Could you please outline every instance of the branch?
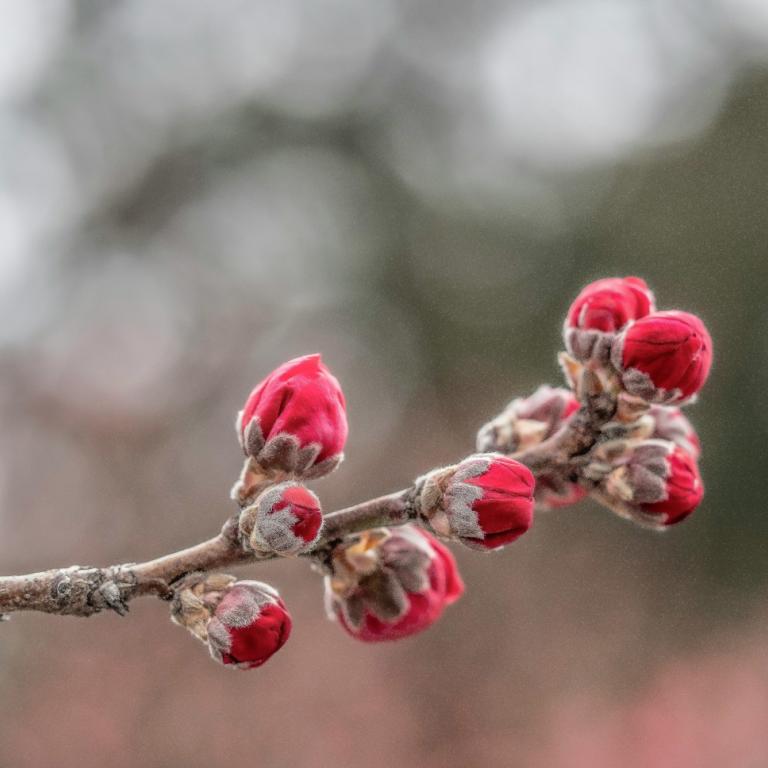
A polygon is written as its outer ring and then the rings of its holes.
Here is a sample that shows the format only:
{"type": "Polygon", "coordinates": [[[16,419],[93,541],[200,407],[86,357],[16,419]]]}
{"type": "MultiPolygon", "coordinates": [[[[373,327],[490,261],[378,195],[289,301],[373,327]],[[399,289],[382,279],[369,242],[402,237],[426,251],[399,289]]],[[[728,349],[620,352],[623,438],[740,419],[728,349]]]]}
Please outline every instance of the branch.
{"type": "Polygon", "coordinates": [[[528,449],[509,454],[513,458],[527,466],[536,477],[545,474],[551,475],[565,472],[570,469],[573,459],[590,451],[602,436],[602,429],[616,414],[616,400],[602,392],[592,397],[587,396],[584,404],[558,432],[548,439],[528,449]]]}
{"type": "MultiPolygon", "coordinates": [[[[152,594],[168,601],[174,594],[174,584],[192,572],[208,572],[275,558],[272,554],[259,555],[245,549],[238,539],[236,514],[225,522],[220,535],[188,548],[144,563],[125,563],[102,568],[73,566],[19,576],[0,577],[0,615],[18,611],[31,610],[60,615],[88,616],[109,609],[123,616],[128,610],[128,602],[138,597],[152,594]]],[[[534,475],[573,475],[579,472],[574,459],[588,452],[600,439],[602,427],[612,419],[616,411],[616,399],[605,394],[600,386],[589,388],[590,379],[585,376],[582,389],[582,406],[556,434],[536,446],[510,455],[530,468],[534,475]]],[[[418,488],[412,487],[325,515],[322,539],[309,555],[320,561],[330,546],[347,535],[378,527],[401,525],[417,517],[415,500],[418,488]]]]}
{"type": "MultiPolygon", "coordinates": [[[[167,600],[173,598],[173,584],[192,572],[218,570],[275,558],[269,554],[261,556],[245,550],[238,541],[236,516],[227,520],[220,534],[213,538],[183,550],[143,563],[126,563],[107,567],[73,566],[24,575],[0,577],[0,614],[29,610],[62,615],[89,616],[109,608],[123,616],[128,610],[128,602],[137,597],[154,595],[167,600]]],[[[316,549],[320,549],[348,534],[386,525],[400,525],[415,517],[412,487],[402,491],[365,502],[327,515],[324,524],[324,535],[316,549]]]]}

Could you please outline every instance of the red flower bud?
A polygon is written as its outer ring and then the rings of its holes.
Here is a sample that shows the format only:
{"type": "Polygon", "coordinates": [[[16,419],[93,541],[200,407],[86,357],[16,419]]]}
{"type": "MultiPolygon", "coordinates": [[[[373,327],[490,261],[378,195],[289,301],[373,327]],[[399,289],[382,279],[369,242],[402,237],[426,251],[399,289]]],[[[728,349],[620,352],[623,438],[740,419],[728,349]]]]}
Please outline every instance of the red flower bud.
{"type": "Polygon", "coordinates": [[[307,551],[312,548],[319,538],[323,521],[323,517],[319,500],[315,494],[297,482],[285,482],[268,488],[259,495],[254,504],[243,510],[240,515],[239,526],[241,540],[257,552],[272,552],[282,555],[294,555],[307,551]]]}
{"type": "Polygon", "coordinates": [[[192,573],[178,586],[171,607],[171,615],[174,622],[183,626],[208,646],[212,657],[219,662],[241,669],[250,669],[260,666],[282,647],[289,637],[292,625],[290,616],[277,592],[267,584],[254,581],[237,581],[235,577],[223,574],[208,574],[192,573]]]}
{"type": "Polygon", "coordinates": [[[692,513],[700,504],[704,494],[704,488],[695,458],[679,446],[668,457],[668,473],[665,479],[665,498],[657,502],[643,505],[643,511],[652,515],[664,515],[664,525],[670,525],[680,522],[692,513]]]}
{"type": "Polygon", "coordinates": [[[326,602],[329,618],[336,619],[351,636],[366,642],[374,642],[399,639],[416,634],[428,628],[441,616],[445,607],[453,603],[463,594],[464,586],[453,557],[449,550],[428,533],[409,524],[395,529],[378,529],[348,538],[334,550],[331,560],[332,575],[326,578],[326,602]]]}
{"type": "Polygon", "coordinates": [[[500,415],[483,426],[477,434],[477,448],[479,452],[494,452],[511,453],[536,444],[548,438],[560,429],[567,419],[580,408],[580,403],[571,390],[542,385],[530,396],[513,400],[500,415]]]}
{"type": "Polygon", "coordinates": [[[601,358],[607,361],[613,336],[630,322],[642,318],[655,310],[654,297],[644,280],[635,277],[601,279],[586,286],[578,296],[569,309],[564,326],[564,339],[568,352],[578,360],[585,361],[591,358],[601,358]]]}
{"type": "Polygon", "coordinates": [[[535,479],[527,467],[513,459],[496,454],[476,454],[449,468],[435,471],[424,477],[420,498],[420,513],[427,523],[438,535],[457,540],[475,549],[494,550],[513,542],[531,527],[533,520],[535,479]]]}
{"type": "Polygon", "coordinates": [[[243,450],[264,469],[275,469],[294,473],[304,478],[320,477],[329,473],[341,462],[348,431],[344,397],[338,381],[322,363],[320,355],[315,354],[294,359],[277,368],[252,391],[237,419],[237,430],[243,450]]]}
{"type": "Polygon", "coordinates": [[[622,453],[614,456],[612,460],[613,467],[600,483],[605,494],[603,499],[619,514],[640,523],[649,524],[655,527],[671,525],[681,521],[695,510],[703,498],[704,490],[695,458],[682,448],[669,441],[656,439],[638,441],[628,441],[622,453]]]}
{"type": "Polygon", "coordinates": [[[233,665],[240,669],[252,669],[260,666],[282,647],[289,638],[292,625],[291,618],[277,592],[267,585],[253,581],[238,581],[230,588],[218,604],[207,626],[208,642],[212,657],[226,665],[233,665]]]}
{"type": "Polygon", "coordinates": [[[677,445],[697,460],[701,453],[701,446],[699,438],[694,428],[680,408],[655,405],[650,408],[648,415],[653,419],[654,428],[651,437],[671,441],[677,445]]]}
{"type": "MultiPolygon", "coordinates": [[[[477,439],[477,447],[479,452],[497,452],[508,454],[531,447],[554,435],[580,407],[580,402],[571,390],[542,384],[531,396],[514,399],[501,414],[480,429],[477,439]]],[[[583,498],[588,492],[577,484],[542,473],[536,480],[535,499],[537,505],[547,510],[572,505],[583,498]]]]}
{"type": "Polygon", "coordinates": [[[702,321],[694,315],[679,311],[666,311],[652,314],[635,322],[619,335],[613,345],[611,357],[614,367],[620,372],[625,391],[651,402],[682,402],[692,397],[702,388],[708,376],[712,361],[712,344],[710,336],[702,321]]]}

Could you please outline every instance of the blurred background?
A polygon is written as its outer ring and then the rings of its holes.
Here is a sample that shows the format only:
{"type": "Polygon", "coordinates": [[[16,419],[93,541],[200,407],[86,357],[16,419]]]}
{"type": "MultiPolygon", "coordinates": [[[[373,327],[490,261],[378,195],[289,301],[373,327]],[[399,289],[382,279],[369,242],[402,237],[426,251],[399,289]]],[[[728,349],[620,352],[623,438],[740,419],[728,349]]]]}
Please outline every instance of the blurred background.
{"type": "Polygon", "coordinates": [[[0,573],[151,558],[213,535],[231,509],[227,494],[243,460],[233,430],[235,412],[258,379],[291,356],[318,350],[346,388],[351,428],[345,465],[315,487],[328,510],[405,486],[417,474],[472,452],[476,429],[514,397],[560,377],[556,364],[563,313],[583,283],[601,276],[637,274],[650,281],[662,308],[681,307],[703,315],[715,340],[716,368],[691,416],[702,436],[706,501],[690,521],[662,536],[635,528],[591,504],[539,516],[531,534],[497,557],[457,552],[469,591],[435,628],[416,638],[383,647],[358,644],[324,618],[320,580],[304,563],[245,570],[281,589],[296,619],[292,642],[262,670],[246,674],[222,669],[151,600],[136,601],[128,619],[105,615],[86,620],[19,614],[0,628],[0,763],[4,768],[252,765],[297,766],[572,768],[761,768],[768,765],[768,518],[765,507],[768,363],[768,7],[763,0],[418,0],[131,0],[0,0],[0,573]]]}

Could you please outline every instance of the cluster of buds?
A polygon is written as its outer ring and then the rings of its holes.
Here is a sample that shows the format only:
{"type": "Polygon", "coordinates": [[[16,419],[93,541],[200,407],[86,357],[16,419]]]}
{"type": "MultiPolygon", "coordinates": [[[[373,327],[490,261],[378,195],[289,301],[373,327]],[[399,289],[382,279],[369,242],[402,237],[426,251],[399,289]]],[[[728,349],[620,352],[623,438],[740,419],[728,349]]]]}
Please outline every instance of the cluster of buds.
{"type": "Polygon", "coordinates": [[[323,520],[321,506],[318,497],[303,485],[303,481],[319,478],[331,472],[341,463],[348,430],[344,396],[338,381],[323,364],[319,355],[308,355],[284,363],[253,389],[237,418],[236,429],[246,460],[239,480],[233,488],[232,497],[240,505],[239,532],[242,546],[257,555],[297,555],[311,550],[320,539],[323,520]]]}
{"type": "Polygon", "coordinates": [[[563,334],[566,351],[560,357],[570,390],[543,386],[527,398],[516,398],[502,413],[479,430],[477,449],[523,455],[555,441],[562,430],[575,429],[573,419],[589,425],[589,401],[600,400],[613,414],[582,455],[538,467],[535,496],[538,508],[553,508],[573,504],[588,494],[623,517],[659,529],[684,520],[702,501],[703,487],[697,464],[700,453],[700,439],[678,405],[692,402],[708,377],[712,361],[712,342],[700,318],[682,311],[656,311],[654,295],[643,280],[635,277],[601,279],[583,288],[567,312],[563,334]]]}
{"type": "MultiPolygon", "coordinates": [[[[697,465],[701,442],[679,405],[691,401],[704,384],[711,366],[712,348],[708,332],[699,318],[681,311],[656,311],[654,297],[643,280],[632,277],[602,279],[584,288],[567,312],[561,361],[570,389],[541,386],[529,397],[515,399],[477,434],[477,454],[419,477],[409,489],[341,512],[326,526],[319,499],[304,483],[326,475],[340,464],[348,431],[344,396],[338,382],[316,354],[294,359],[277,368],[252,391],[237,419],[237,434],[247,459],[231,496],[238,503],[236,544],[247,559],[304,555],[324,574],[327,612],[352,637],[367,642],[400,639],[428,629],[465,588],[453,557],[438,537],[483,552],[499,551],[531,529],[535,509],[569,506],[588,494],[623,517],[661,530],[688,517],[702,500],[703,486],[697,465]],[[352,524],[343,515],[357,512],[352,524]]],[[[200,573],[189,575],[173,586],[172,618],[207,644],[214,659],[244,670],[260,666],[287,641],[292,621],[276,590],[262,583],[200,573]]]]}
{"type": "Polygon", "coordinates": [[[235,577],[222,574],[191,574],[178,585],[171,606],[171,616],[173,621],[189,630],[192,634],[208,646],[211,656],[218,662],[240,669],[252,669],[262,665],[285,644],[289,637],[292,625],[291,619],[278,593],[269,585],[255,581],[238,581],[235,577]]]}
{"type": "MultiPolygon", "coordinates": [[[[428,628],[465,590],[452,554],[433,534],[484,551],[495,551],[516,540],[530,528],[533,519],[535,478],[526,465],[498,453],[481,453],[419,478],[407,496],[410,500],[411,518],[428,530],[411,525],[394,528],[379,528],[322,543],[323,515],[318,497],[302,483],[327,473],[339,463],[347,433],[344,398],[338,383],[316,355],[292,360],[277,369],[254,389],[237,421],[238,434],[246,455],[245,467],[232,495],[240,507],[237,519],[237,539],[242,550],[258,558],[307,554],[326,575],[327,612],[352,636],[366,642],[407,637],[428,628]]],[[[284,644],[290,629],[290,619],[276,591],[258,582],[238,582],[231,576],[194,574],[176,585],[172,618],[206,643],[215,659],[245,670],[260,665],[284,644]]],[[[563,398],[560,410],[545,417],[543,407],[530,416],[550,419],[549,431],[572,411],[572,402],[563,398]]]]}
{"type": "MultiPolygon", "coordinates": [[[[319,498],[302,483],[327,475],[341,463],[348,430],[344,395],[338,382],[322,362],[319,355],[307,355],[282,364],[254,388],[236,419],[237,436],[247,459],[231,495],[240,508],[237,517],[237,538],[243,551],[257,557],[294,556],[309,552],[317,545],[322,533],[323,515],[319,498]]],[[[282,647],[290,634],[291,618],[275,589],[257,581],[236,581],[233,576],[193,574],[176,585],[171,617],[208,645],[214,659],[243,670],[258,667],[282,647]]]]}
{"type": "Polygon", "coordinates": [[[406,525],[393,529],[381,528],[348,537],[334,549],[328,566],[330,571],[325,580],[326,607],[329,618],[336,620],[354,638],[367,642],[394,640],[416,634],[430,627],[441,615],[445,607],[456,601],[463,594],[464,586],[453,557],[449,550],[427,532],[412,525],[406,525]]]}
{"type": "Polygon", "coordinates": [[[703,497],[703,486],[697,463],[701,445],[690,422],[676,405],[692,401],[706,382],[712,363],[712,341],[700,317],[681,311],[655,311],[653,295],[641,279],[630,277],[601,280],[586,287],[570,308],[565,326],[565,343],[574,360],[565,361],[574,379],[581,364],[587,368],[600,386],[617,399],[616,421],[606,426],[605,440],[597,443],[580,474],[597,499],[623,517],[660,529],[684,520],[696,509],[703,497]],[[589,337],[597,339],[593,345],[588,342],[589,337]]]}
{"type": "Polygon", "coordinates": [[[712,364],[712,342],[706,327],[697,316],[681,311],[656,311],[654,297],[643,280],[635,277],[601,279],[585,287],[569,309],[564,326],[564,339],[568,353],[577,361],[615,374],[625,392],[648,403],[683,403],[692,399],[706,382],[712,364]]]}
{"type": "Polygon", "coordinates": [[[535,479],[527,467],[511,458],[496,453],[472,455],[455,465],[438,469],[416,480],[412,501],[414,519],[422,528],[409,524],[393,529],[381,528],[345,537],[332,548],[325,563],[327,613],[355,638],[367,642],[398,639],[419,633],[432,625],[448,606],[462,595],[464,586],[452,554],[435,536],[461,543],[472,549],[488,552],[499,550],[516,540],[530,528],[533,520],[535,479]]]}

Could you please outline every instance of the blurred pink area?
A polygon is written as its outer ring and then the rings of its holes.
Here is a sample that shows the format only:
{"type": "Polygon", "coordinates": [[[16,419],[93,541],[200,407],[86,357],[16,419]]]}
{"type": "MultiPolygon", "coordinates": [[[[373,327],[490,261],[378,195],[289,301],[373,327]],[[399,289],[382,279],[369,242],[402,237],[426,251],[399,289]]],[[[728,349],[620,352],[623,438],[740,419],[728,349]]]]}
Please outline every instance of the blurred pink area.
{"type": "Polygon", "coordinates": [[[634,768],[649,766],[668,766],[678,768],[719,768],[726,766],[757,768],[768,763],[768,636],[764,616],[760,632],[750,632],[746,638],[729,642],[718,652],[706,655],[691,655],[661,666],[641,688],[630,696],[607,698],[598,692],[584,692],[559,702],[548,715],[542,728],[542,740],[546,745],[527,754],[522,763],[529,767],[607,768],[618,765],[634,768]]]}

